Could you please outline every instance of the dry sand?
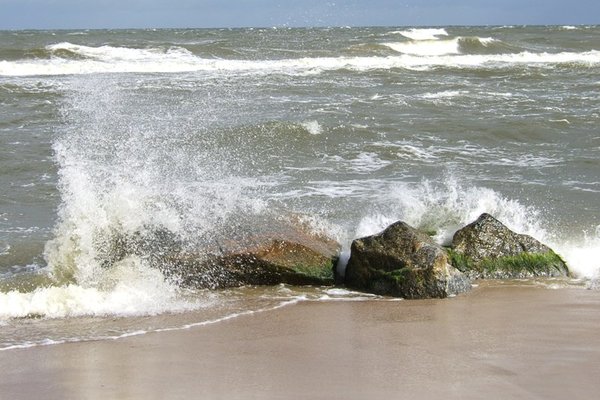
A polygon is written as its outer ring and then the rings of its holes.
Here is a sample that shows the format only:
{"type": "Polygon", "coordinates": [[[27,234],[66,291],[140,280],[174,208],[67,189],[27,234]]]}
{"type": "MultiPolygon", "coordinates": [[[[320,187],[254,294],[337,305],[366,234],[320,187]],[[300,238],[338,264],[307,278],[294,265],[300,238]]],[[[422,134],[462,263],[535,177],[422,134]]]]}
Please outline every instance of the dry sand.
{"type": "Polygon", "coordinates": [[[549,289],[533,287],[490,286],[481,287],[466,295],[451,299],[414,301],[309,302],[183,331],[156,333],[117,340],[66,344],[0,352],[0,399],[490,399],[592,399],[600,397],[600,292],[580,289],[549,289]]]}

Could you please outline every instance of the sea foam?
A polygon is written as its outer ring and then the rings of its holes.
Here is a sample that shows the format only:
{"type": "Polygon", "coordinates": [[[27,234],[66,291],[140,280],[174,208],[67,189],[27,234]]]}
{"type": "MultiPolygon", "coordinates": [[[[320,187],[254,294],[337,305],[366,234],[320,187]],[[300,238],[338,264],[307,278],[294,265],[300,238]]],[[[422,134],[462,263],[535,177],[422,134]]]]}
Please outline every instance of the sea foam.
{"type": "MultiPolygon", "coordinates": [[[[153,261],[165,250],[186,246],[195,249],[206,242],[212,245],[234,216],[236,224],[243,216],[248,218],[264,209],[261,201],[250,194],[261,185],[254,179],[230,175],[228,161],[235,162],[237,155],[228,150],[222,155],[206,144],[196,130],[186,129],[187,119],[173,120],[165,116],[173,114],[161,104],[160,117],[152,121],[152,129],[147,126],[146,115],[132,115],[129,111],[133,100],[140,107],[150,107],[153,98],[139,94],[133,98],[105,75],[88,79],[74,80],[64,99],[62,112],[65,123],[54,144],[62,200],[53,239],[47,242],[44,254],[48,279],[52,284],[27,292],[12,290],[0,294],[0,319],[30,316],[58,317],[116,315],[120,316],[145,315],[196,309],[204,306],[203,300],[191,297],[153,261]]],[[[188,115],[199,117],[209,110],[190,103],[188,115]]],[[[181,111],[182,104],[173,104],[181,111]]]]}
{"type": "Polygon", "coordinates": [[[455,231],[476,219],[484,212],[492,214],[512,229],[518,232],[528,234],[542,240],[548,238],[548,232],[543,228],[539,211],[534,208],[506,198],[492,189],[465,184],[450,176],[444,183],[436,183],[424,180],[419,183],[393,183],[378,200],[377,212],[363,217],[358,226],[355,236],[359,237],[372,234],[380,231],[393,222],[401,220],[415,227],[434,232],[436,240],[442,244],[449,244],[455,231]]]}
{"type": "Polygon", "coordinates": [[[69,43],[61,43],[53,46],[82,55],[84,59],[53,57],[48,59],[5,61],[0,62],[0,76],[40,76],[118,73],[168,73],[199,72],[218,76],[230,74],[266,74],[305,75],[345,69],[359,71],[400,68],[409,69],[426,69],[435,67],[502,68],[514,65],[551,65],[565,63],[575,63],[584,66],[592,67],[600,63],[600,51],[595,50],[579,52],[541,53],[525,51],[514,53],[484,54],[462,54],[460,50],[460,38],[455,39],[400,43],[387,43],[389,47],[405,54],[399,56],[339,57],[325,57],[253,60],[233,59],[212,59],[199,57],[180,47],[166,49],[138,49],[107,46],[95,47],[73,45],[69,43]]]}
{"type": "Polygon", "coordinates": [[[420,56],[438,56],[456,54],[460,54],[459,38],[455,39],[447,40],[426,40],[402,42],[390,43],[384,43],[384,45],[399,53],[420,56]]]}
{"type": "Polygon", "coordinates": [[[309,120],[311,121],[306,121],[301,124],[310,134],[315,135],[320,135],[323,131],[323,129],[319,122],[315,120],[309,120]]]}
{"type": "Polygon", "coordinates": [[[446,30],[442,28],[412,28],[408,30],[390,32],[392,33],[396,33],[413,40],[434,40],[439,39],[439,36],[449,36],[446,30]]]}
{"type": "Polygon", "coordinates": [[[550,246],[565,260],[571,271],[577,278],[600,279],[600,263],[596,255],[600,253],[600,227],[593,233],[578,239],[560,237],[546,228],[541,210],[512,199],[507,198],[498,192],[488,188],[474,186],[462,183],[455,178],[449,177],[445,183],[435,183],[425,180],[419,183],[395,183],[382,191],[374,208],[375,212],[364,215],[360,221],[354,233],[354,237],[362,237],[378,233],[394,222],[401,220],[415,227],[434,233],[435,240],[444,245],[449,245],[456,230],[472,222],[484,212],[490,213],[516,232],[529,235],[550,246]]]}

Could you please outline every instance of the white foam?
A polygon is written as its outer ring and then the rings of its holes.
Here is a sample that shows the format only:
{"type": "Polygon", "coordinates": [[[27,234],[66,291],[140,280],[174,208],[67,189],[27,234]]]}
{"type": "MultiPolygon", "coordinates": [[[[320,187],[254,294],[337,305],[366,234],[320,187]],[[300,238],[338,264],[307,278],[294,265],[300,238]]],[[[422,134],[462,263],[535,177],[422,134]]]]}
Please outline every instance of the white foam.
{"type": "Polygon", "coordinates": [[[481,44],[485,45],[483,46],[488,46],[493,43],[498,42],[498,40],[490,37],[484,38],[478,37],[480,38],[477,38],[481,44]]]}
{"type": "Polygon", "coordinates": [[[583,65],[593,66],[600,63],[600,51],[549,53],[524,52],[513,54],[471,55],[459,54],[458,39],[449,40],[409,43],[396,43],[388,44],[408,53],[399,56],[343,57],[322,57],[272,60],[207,59],[198,57],[181,48],[166,49],[137,49],[102,46],[97,48],[63,43],[55,45],[85,55],[86,59],[68,59],[57,57],[49,59],[9,61],[0,61],[0,76],[43,76],[111,73],[166,73],[199,72],[211,74],[269,74],[276,73],[294,75],[316,74],[325,71],[345,69],[359,71],[400,68],[420,70],[436,67],[502,67],[515,64],[533,65],[544,64],[577,63],[583,65]]]}
{"type": "Polygon", "coordinates": [[[534,167],[538,168],[550,166],[558,164],[564,160],[561,158],[551,158],[542,156],[538,156],[530,154],[525,154],[520,156],[512,158],[503,157],[499,154],[499,158],[487,161],[481,162],[482,164],[493,165],[507,166],[530,167],[534,167]]]}
{"type": "Polygon", "coordinates": [[[376,153],[370,152],[363,152],[358,154],[356,158],[349,160],[349,168],[354,171],[359,172],[373,172],[379,170],[383,168],[392,162],[387,160],[382,160],[376,153]]]}
{"type": "Polygon", "coordinates": [[[312,121],[306,121],[301,124],[310,134],[315,135],[320,135],[323,131],[323,129],[319,122],[315,120],[310,120],[312,121]]]}
{"type": "Polygon", "coordinates": [[[352,237],[362,237],[378,233],[394,222],[401,220],[415,227],[435,232],[434,239],[441,244],[447,245],[451,243],[452,236],[456,230],[475,220],[483,212],[490,213],[515,232],[527,234],[550,246],[564,259],[572,272],[579,278],[600,280],[600,225],[592,235],[587,235],[581,240],[562,239],[546,230],[539,210],[535,208],[507,198],[492,189],[473,186],[462,183],[453,177],[449,177],[444,184],[435,184],[425,180],[417,184],[397,183],[385,189],[379,190],[382,194],[374,208],[377,212],[365,215],[360,221],[352,237]]]}
{"type": "Polygon", "coordinates": [[[577,277],[597,280],[600,279],[600,226],[598,226],[594,235],[587,235],[582,239],[578,241],[569,241],[554,243],[552,245],[556,252],[560,254],[567,263],[572,272],[574,272],[577,277]]]}
{"type": "Polygon", "coordinates": [[[462,96],[469,93],[469,91],[460,90],[457,90],[453,91],[446,91],[431,93],[426,93],[421,96],[425,99],[435,100],[440,99],[445,99],[462,96]]]}
{"type": "Polygon", "coordinates": [[[528,234],[542,240],[547,238],[548,234],[540,224],[539,212],[535,209],[506,198],[499,193],[491,189],[478,187],[465,184],[450,176],[444,183],[436,184],[425,180],[417,184],[395,183],[386,190],[382,191],[383,195],[378,201],[377,213],[366,215],[362,218],[355,233],[355,237],[360,237],[377,233],[395,221],[402,220],[412,226],[426,230],[435,231],[435,239],[442,244],[450,244],[453,233],[458,229],[475,220],[480,215],[485,212],[492,214],[510,228],[520,233],[528,234]]]}
{"type": "Polygon", "coordinates": [[[151,315],[171,311],[180,311],[196,309],[205,305],[198,300],[191,301],[182,297],[174,285],[166,282],[158,270],[146,268],[137,260],[128,259],[123,261],[114,268],[108,270],[101,276],[96,276],[97,286],[88,287],[77,284],[71,284],[60,286],[42,287],[30,292],[25,293],[14,291],[0,294],[0,319],[27,317],[33,315],[39,315],[51,318],[56,318],[80,316],[97,316],[118,315],[122,316],[145,315],[151,315]]]}
{"type": "MultiPolygon", "coordinates": [[[[44,255],[54,286],[41,288],[29,293],[16,292],[0,293],[0,319],[39,315],[53,318],[88,315],[93,316],[114,315],[119,316],[144,315],[197,309],[206,305],[203,300],[189,297],[174,283],[164,277],[155,259],[161,259],[161,246],[168,246],[169,251],[181,241],[190,246],[206,232],[211,232],[213,241],[217,230],[231,214],[247,216],[263,210],[261,201],[245,194],[247,188],[256,189],[259,185],[256,180],[221,175],[218,170],[221,159],[201,159],[203,148],[190,152],[175,151],[166,141],[183,131],[170,119],[153,123],[151,128],[130,112],[129,100],[120,88],[107,83],[101,76],[88,79],[73,80],[71,89],[64,95],[62,112],[65,122],[54,146],[59,171],[61,202],[54,238],[47,243],[44,255]],[[165,233],[166,238],[153,236],[156,232],[165,233]]],[[[167,106],[161,104],[161,111],[168,115],[167,106]]],[[[188,137],[180,136],[178,140],[190,142],[188,137]]],[[[140,96],[135,96],[136,103],[145,100],[140,96]]]]}
{"type": "Polygon", "coordinates": [[[442,28],[412,28],[408,30],[389,32],[392,33],[396,33],[413,40],[421,41],[422,40],[434,40],[438,39],[438,36],[449,36],[446,30],[442,28]]]}
{"type": "Polygon", "coordinates": [[[173,56],[179,59],[183,59],[194,55],[186,49],[181,47],[171,47],[167,49],[155,48],[140,49],[140,48],[115,47],[106,45],[98,47],[85,46],[74,44],[67,42],[62,42],[55,44],[46,46],[46,49],[52,52],[56,52],[61,50],[73,52],[81,56],[87,57],[103,61],[124,61],[129,60],[139,62],[144,62],[156,60],[160,61],[164,60],[165,56],[173,56]]]}
{"type": "Polygon", "coordinates": [[[410,55],[423,56],[440,56],[445,55],[460,54],[459,38],[449,40],[424,40],[404,42],[388,43],[382,44],[397,52],[410,55]]]}

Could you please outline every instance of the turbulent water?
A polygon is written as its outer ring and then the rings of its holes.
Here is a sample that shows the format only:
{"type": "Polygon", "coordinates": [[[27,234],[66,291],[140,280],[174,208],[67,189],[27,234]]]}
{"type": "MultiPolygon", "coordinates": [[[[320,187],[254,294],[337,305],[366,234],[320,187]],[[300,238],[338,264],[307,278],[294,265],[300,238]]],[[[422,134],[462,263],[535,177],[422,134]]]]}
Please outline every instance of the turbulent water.
{"type": "Polygon", "coordinates": [[[529,234],[553,246],[581,279],[595,279],[600,269],[600,27],[595,26],[509,27],[269,29],[33,31],[0,31],[0,348],[96,338],[112,338],[155,330],[185,327],[307,299],[354,298],[355,294],[335,289],[272,288],[223,291],[184,291],[148,264],[157,246],[148,245],[145,254],[132,254],[109,269],[103,267],[107,244],[114,235],[169,231],[188,247],[215,237],[236,237],[241,220],[248,227],[274,215],[302,215],[314,228],[336,237],[348,249],[351,239],[378,231],[397,219],[436,232],[439,243],[447,242],[455,230],[485,212],[493,214],[515,230],[529,234]]]}

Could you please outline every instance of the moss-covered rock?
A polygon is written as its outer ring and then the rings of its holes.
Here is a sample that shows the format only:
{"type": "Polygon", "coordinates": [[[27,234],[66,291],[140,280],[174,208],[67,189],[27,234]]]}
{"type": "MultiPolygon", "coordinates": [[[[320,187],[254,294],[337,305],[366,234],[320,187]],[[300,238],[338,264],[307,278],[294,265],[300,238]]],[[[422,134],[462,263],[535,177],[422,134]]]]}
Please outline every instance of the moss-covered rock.
{"type": "Polygon", "coordinates": [[[550,248],[528,235],[515,233],[489,214],[484,213],[477,220],[456,232],[453,238],[452,247],[449,251],[451,263],[456,268],[472,278],[520,278],[569,276],[569,271],[564,261],[550,248]]]}
{"type": "Polygon", "coordinates": [[[466,291],[470,289],[470,283],[467,277],[450,265],[446,251],[432,240],[427,234],[409,226],[403,222],[399,221],[391,225],[379,234],[354,240],[351,247],[351,254],[345,273],[345,282],[347,286],[377,294],[413,299],[422,298],[440,298],[466,291]]]}

